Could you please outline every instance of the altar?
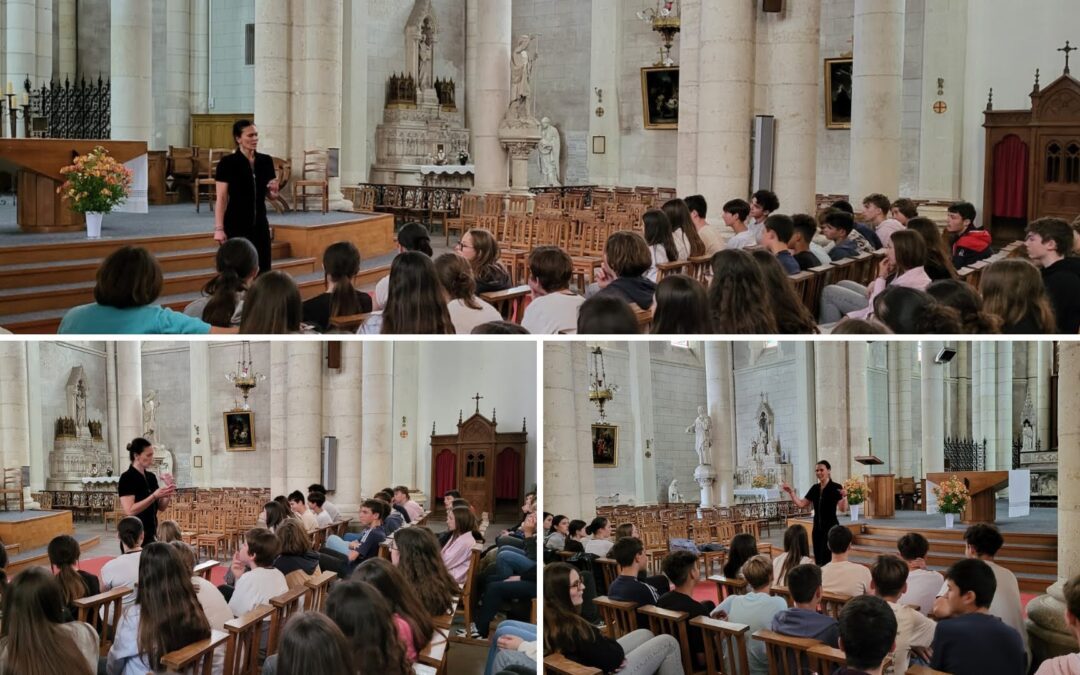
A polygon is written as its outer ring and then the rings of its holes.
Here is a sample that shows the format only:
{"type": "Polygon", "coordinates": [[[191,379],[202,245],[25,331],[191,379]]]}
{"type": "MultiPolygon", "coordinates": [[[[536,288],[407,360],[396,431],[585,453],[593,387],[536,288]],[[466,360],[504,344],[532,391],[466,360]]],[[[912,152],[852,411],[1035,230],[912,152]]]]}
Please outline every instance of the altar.
{"type": "Polygon", "coordinates": [[[472,189],[473,185],[473,177],[475,173],[475,165],[471,164],[444,165],[426,164],[419,167],[424,186],[472,189]]]}
{"type": "Polygon", "coordinates": [[[92,476],[88,477],[83,477],[81,481],[83,485],[83,489],[87,491],[98,491],[104,489],[108,489],[117,488],[119,481],[119,476],[92,476]]]}
{"type": "Polygon", "coordinates": [[[736,500],[743,502],[756,502],[779,501],[781,497],[781,490],[773,488],[738,488],[733,491],[736,500]]]}

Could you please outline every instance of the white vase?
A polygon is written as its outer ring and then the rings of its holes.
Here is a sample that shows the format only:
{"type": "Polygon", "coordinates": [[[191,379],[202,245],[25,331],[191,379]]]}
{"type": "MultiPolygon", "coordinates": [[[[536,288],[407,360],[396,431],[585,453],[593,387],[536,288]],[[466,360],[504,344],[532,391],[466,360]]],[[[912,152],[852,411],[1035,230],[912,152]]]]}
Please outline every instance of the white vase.
{"type": "Polygon", "coordinates": [[[946,529],[953,529],[954,525],[955,514],[951,513],[945,513],[945,525],[946,529]]]}
{"type": "Polygon", "coordinates": [[[101,236],[102,220],[105,214],[101,212],[86,212],[85,214],[87,237],[89,239],[99,239],[101,236]]]}
{"type": "Polygon", "coordinates": [[[860,514],[861,504],[853,504],[849,506],[850,510],[850,518],[851,522],[858,522],[860,514]]]}

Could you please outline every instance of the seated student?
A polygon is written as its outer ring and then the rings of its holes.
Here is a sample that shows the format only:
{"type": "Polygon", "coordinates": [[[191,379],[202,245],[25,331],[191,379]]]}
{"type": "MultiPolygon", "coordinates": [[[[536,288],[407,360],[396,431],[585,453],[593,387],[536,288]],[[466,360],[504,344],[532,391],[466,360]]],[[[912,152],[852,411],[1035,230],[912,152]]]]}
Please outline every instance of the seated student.
{"type": "Polygon", "coordinates": [[[446,252],[435,259],[435,268],[440,282],[448,297],[447,308],[452,323],[457,334],[469,334],[477,326],[488,322],[502,320],[501,314],[494,307],[477,295],[476,284],[468,261],[456,254],[446,252]]]}
{"type": "Polygon", "coordinates": [[[834,244],[828,253],[831,260],[834,261],[857,256],[859,252],[856,242],[852,239],[851,235],[854,229],[854,218],[845,212],[837,210],[829,210],[822,217],[822,232],[826,238],[834,244]]]}
{"type": "Polygon", "coordinates": [[[369,558],[378,556],[379,546],[387,537],[382,525],[384,518],[389,515],[389,507],[387,503],[377,499],[368,499],[363,502],[358,511],[358,522],[364,530],[359,534],[344,538],[334,535],[329,536],[325,543],[325,548],[347,557],[353,567],[369,558]]]}
{"type": "Polygon", "coordinates": [[[531,251],[528,258],[529,277],[527,282],[532,293],[532,299],[525,311],[520,325],[531,334],[573,333],[576,329],[578,312],[585,299],[569,290],[573,271],[573,261],[566,252],[555,246],[540,246],[531,251]]]}
{"type": "Polygon", "coordinates": [[[426,527],[408,527],[395,534],[390,550],[392,563],[396,565],[407,583],[417,588],[423,588],[420,598],[430,616],[436,617],[448,614],[462,591],[459,584],[450,576],[442,559],[440,547],[434,534],[426,527]]]}
{"type": "Polygon", "coordinates": [[[1074,232],[1066,221],[1056,218],[1041,218],[1028,225],[1025,243],[1028,256],[1041,270],[1046,291],[1053,305],[1059,333],[1075,335],[1080,331],[1080,257],[1070,256],[1074,246],[1074,232]]]}
{"type": "Polygon", "coordinates": [[[774,583],[778,586],[785,586],[787,574],[797,566],[813,562],[810,556],[810,547],[808,534],[806,528],[800,524],[795,524],[790,526],[784,531],[783,542],[784,552],[773,558],[772,562],[774,571],[774,583]]]}
{"type": "Polygon", "coordinates": [[[898,222],[903,226],[907,227],[912,219],[919,217],[917,206],[913,200],[906,198],[899,198],[892,202],[889,212],[889,217],[898,222]]]}
{"type": "MultiPolygon", "coordinates": [[[[395,237],[397,244],[397,250],[399,254],[414,251],[424,254],[430,258],[434,257],[428,229],[422,223],[413,222],[402,225],[395,237]]],[[[384,309],[388,298],[390,274],[381,278],[376,285],[373,306],[373,310],[380,311],[384,309]]]]}
{"type": "Polygon", "coordinates": [[[67,675],[94,675],[98,668],[98,633],[87,623],[67,620],[65,616],[65,602],[60,583],[45,570],[39,567],[29,567],[17,575],[3,596],[4,625],[0,638],[0,673],[63,673],[67,675]]]}
{"type": "Polygon", "coordinates": [[[748,533],[740,533],[734,536],[729,544],[725,563],[722,569],[723,575],[728,579],[741,579],[741,569],[746,562],[758,554],[755,537],[748,533]]]}
{"type": "Polygon", "coordinates": [[[284,574],[273,566],[274,562],[280,551],[280,543],[275,534],[263,528],[253,528],[245,534],[245,543],[238,552],[239,561],[251,567],[246,571],[234,569],[236,575],[235,588],[229,601],[229,607],[237,617],[262,604],[269,604],[270,599],[288,591],[289,587],[284,574]]]}
{"type": "Polygon", "coordinates": [[[608,597],[614,600],[633,602],[639,606],[654,605],[660,596],[660,591],[667,592],[668,588],[658,589],[638,579],[638,575],[645,568],[647,561],[641,540],[633,537],[627,537],[616,542],[609,553],[610,557],[616,561],[618,575],[608,589],[608,597]]]}
{"type": "Polygon", "coordinates": [[[887,286],[897,286],[925,290],[931,281],[923,266],[927,257],[925,243],[918,233],[905,230],[894,234],[885,246],[886,257],[878,264],[878,274],[871,286],[866,287],[854,281],[846,280],[825,288],[822,294],[821,323],[833,323],[839,320],[841,315],[863,319],[871,317],[874,298],[884,291],[887,286]]]}
{"type": "Polygon", "coordinates": [[[50,541],[47,548],[49,561],[59,583],[63,597],[63,604],[71,621],[79,615],[73,601],[100,593],[100,584],[97,576],[77,568],[80,555],[79,543],[69,535],[59,535],[50,541]]]}
{"type": "Polygon", "coordinates": [[[987,563],[978,559],[966,559],[953,564],[945,575],[947,588],[944,600],[949,618],[938,622],[931,648],[930,668],[958,675],[981,675],[988,673],[1007,675],[1022,675],[1027,672],[1028,663],[1022,638],[1018,632],[989,611],[996,589],[995,574],[987,563]]]}
{"type": "Polygon", "coordinates": [[[793,225],[793,233],[788,243],[789,247],[802,272],[818,266],[830,264],[831,260],[826,250],[816,243],[814,239],[818,232],[817,222],[812,216],[805,214],[797,214],[792,217],[793,225]]]}
{"type": "Polygon", "coordinates": [[[273,563],[273,567],[282,573],[290,590],[303,585],[311,578],[321,573],[319,554],[312,549],[310,536],[299,522],[293,520],[289,520],[278,527],[275,533],[279,544],[279,552],[273,563]]]}
{"type": "Polygon", "coordinates": [[[386,488],[376,493],[374,498],[385,502],[389,508],[383,522],[383,526],[384,532],[389,536],[405,525],[405,511],[393,503],[393,493],[390,488],[386,488]]]}
{"type": "Polygon", "coordinates": [[[936,623],[918,610],[900,603],[899,599],[907,590],[908,567],[905,562],[891,555],[879,555],[872,569],[872,589],[875,595],[886,601],[894,613],[897,623],[894,656],[894,671],[900,673],[906,673],[909,664],[911,648],[928,649],[933,641],[936,623]]]}
{"type": "Polygon", "coordinates": [[[983,299],[969,284],[955,279],[944,279],[931,283],[925,291],[940,304],[955,310],[959,314],[962,332],[966,334],[997,334],[1001,332],[1001,319],[996,315],[990,314],[984,310],[983,299]]]}
{"type": "Polygon", "coordinates": [[[499,262],[499,244],[491,233],[484,229],[474,228],[465,233],[455,247],[455,251],[465,258],[471,267],[476,284],[476,292],[480,294],[495,291],[506,290],[512,286],[510,275],[499,262]]]}
{"type": "Polygon", "coordinates": [[[393,488],[393,498],[394,504],[398,505],[405,509],[409,517],[409,522],[417,522],[423,517],[424,511],[423,507],[411,498],[410,489],[404,485],[398,485],[393,488]]]}
{"type": "Polygon", "coordinates": [[[406,252],[397,256],[392,263],[386,304],[383,310],[375,313],[361,325],[357,332],[364,335],[379,334],[454,334],[454,329],[446,305],[444,293],[435,270],[434,264],[430,257],[421,252],[406,252]]]}
{"type": "Polygon", "coordinates": [[[859,319],[853,319],[845,317],[830,330],[828,334],[835,335],[864,335],[891,334],[891,331],[884,325],[876,321],[871,321],[859,319]]]}
{"type": "Polygon", "coordinates": [[[1009,258],[992,263],[983,270],[979,286],[985,311],[1001,320],[1001,334],[1044,334],[1057,332],[1057,324],[1053,307],[1038,269],[1029,261],[1018,258],[1009,258]]]}
{"type": "Polygon", "coordinates": [[[645,310],[652,308],[656,284],[644,276],[652,264],[652,257],[644,238],[635,232],[620,231],[613,234],[606,240],[602,266],[597,273],[598,295],[618,297],[645,310]]]}
{"type": "Polygon", "coordinates": [[[856,596],[868,593],[872,579],[870,570],[866,567],[848,560],[848,553],[853,540],[853,535],[847,527],[835,525],[828,532],[827,544],[832,556],[831,561],[822,568],[822,576],[823,592],[845,596],[856,596]]]}
{"type": "MultiPolygon", "coordinates": [[[[148,545],[140,560],[139,573],[139,588],[136,602],[123,613],[106,661],[105,672],[109,675],[144,675],[150,671],[157,672],[165,670],[160,660],[166,654],[212,636],[212,631],[191,580],[190,571],[186,569],[177,550],[170,544],[155,542],[148,545]]],[[[222,675],[224,663],[224,649],[215,652],[211,671],[215,675],[222,675]]]]}
{"type": "Polygon", "coordinates": [[[170,543],[183,540],[183,534],[177,522],[172,520],[164,520],[159,523],[157,527],[155,540],[170,543]]]}
{"type": "Polygon", "coordinates": [[[261,672],[265,675],[305,675],[309,673],[320,673],[328,675],[352,675],[357,672],[349,643],[342,632],[327,615],[315,612],[301,612],[294,615],[285,623],[281,634],[278,652],[268,657],[261,672]]]}
{"type": "MultiPolygon", "coordinates": [[[[781,267],[778,257],[766,250],[756,249],[751,254],[761,270],[766,289],[765,300],[772,310],[779,334],[817,334],[819,330],[814,318],[797,293],[787,271],[781,267]]],[[[770,236],[768,229],[765,238],[770,236]]]]}
{"type": "MultiPolygon", "coordinates": [[[[748,625],[750,634],[771,627],[776,616],[788,608],[784,599],[770,594],[772,578],[772,566],[767,556],[759,555],[748,560],[742,567],[741,572],[751,590],[746,595],[729,595],[711,614],[726,621],[748,625]]],[[[751,675],[765,675],[768,671],[768,665],[764,643],[753,639],[747,647],[751,675]]]]}
{"type": "MultiPolygon", "coordinates": [[[[341,520],[340,511],[328,498],[322,504],[322,509],[330,515],[332,522],[337,522],[341,520]]],[[[327,491],[324,485],[318,484],[310,484],[307,489],[308,493],[312,493],[316,492],[321,493],[325,496],[327,495],[327,491]]]]}
{"type": "Polygon", "coordinates": [[[977,214],[976,208],[968,202],[956,202],[949,206],[947,212],[946,230],[949,235],[953,266],[958,270],[980,260],[990,257],[994,253],[991,243],[991,234],[984,229],[975,225],[977,214]]]}
{"type": "Polygon", "coordinates": [[[240,325],[240,334],[298,334],[302,332],[302,299],[296,282],[285,272],[277,270],[261,274],[247,293],[240,325]]]}
{"type": "Polygon", "coordinates": [[[419,598],[419,593],[423,592],[422,587],[413,587],[409,585],[399,571],[388,561],[378,558],[372,558],[359,565],[351,578],[370,584],[382,594],[390,606],[401,643],[405,646],[407,658],[411,663],[416,661],[419,654],[432,639],[434,632],[432,618],[426,611],[419,598]]]}
{"type": "Polygon", "coordinates": [[[717,333],[732,334],[777,334],[776,320],[771,308],[764,300],[769,295],[760,266],[749,252],[729,247],[716,254],[712,259],[713,278],[708,291],[713,327],[717,333]],[[747,311],[746,307],[755,307],[754,311],[747,311]]]}
{"type": "MultiPolygon", "coordinates": [[[[1080,576],[1075,576],[1066,582],[1064,589],[1065,606],[1064,617],[1066,626],[1076,639],[1080,634],[1080,576]]],[[[1080,654],[1072,653],[1045,660],[1034,675],[1075,675],[1080,672],[1080,654]]]]}
{"type": "Polygon", "coordinates": [[[580,615],[584,599],[584,584],[577,569],[567,563],[553,563],[544,567],[544,639],[547,653],[559,653],[576,663],[608,673],[619,671],[629,673],[657,673],[661,675],[684,675],[678,639],[669,635],[654,636],[650,631],[643,629],[636,630],[615,641],[607,637],[580,615]]]}
{"type": "Polygon", "coordinates": [[[655,297],[656,307],[651,326],[651,333],[663,335],[701,335],[713,333],[706,289],[700,282],[686,275],[674,274],[665,277],[657,286],[655,297]]]}
{"type": "Polygon", "coordinates": [[[894,286],[888,288],[874,299],[874,312],[875,320],[883,324],[894,334],[954,334],[962,332],[959,313],[951,308],[939,303],[924,291],[903,287],[894,286]]]}
{"type": "Polygon", "coordinates": [[[549,531],[545,537],[545,548],[549,550],[558,551],[564,550],[567,536],[569,531],[569,524],[570,520],[567,516],[559,514],[552,517],[551,525],[549,531]]]}
{"type": "MultiPolygon", "coordinates": [[[[133,516],[122,518],[117,525],[117,535],[120,543],[121,555],[105,563],[100,572],[103,592],[121,586],[137,590],[143,538],[143,525],[140,519],[133,516]]],[[[134,604],[137,593],[133,592],[124,597],[123,606],[125,610],[134,604]]]]}
{"type": "Polygon", "coordinates": [[[61,321],[58,332],[62,334],[180,334],[237,333],[236,329],[213,326],[200,319],[154,304],[163,290],[164,278],[160,265],[150,252],[141,247],[123,246],[109,255],[97,270],[94,292],[95,303],[78,306],[68,310],[61,321]]]}
{"type": "MultiPolygon", "coordinates": [[[[666,201],[662,208],[670,223],[678,255],[678,260],[686,260],[693,257],[699,257],[705,255],[706,247],[693,223],[690,211],[684,200],[676,198],[666,201]]],[[[672,258],[669,262],[675,262],[672,258]]]]}
{"type": "Polygon", "coordinates": [[[753,193],[749,206],[749,219],[747,223],[748,227],[753,234],[757,243],[761,245],[764,231],[764,223],[771,214],[779,210],[780,202],[776,194],[772,191],[763,189],[753,193]]]}
{"type": "Polygon", "coordinates": [[[707,204],[705,198],[701,195],[691,195],[684,200],[689,212],[690,219],[705,247],[703,255],[710,257],[724,248],[723,236],[718,228],[708,223],[707,218],[707,204]]]}
{"type": "Polygon", "coordinates": [[[840,647],[845,653],[845,667],[835,671],[833,675],[882,675],[885,659],[893,648],[897,628],[895,616],[886,603],[879,598],[872,596],[860,596],[849,601],[841,611],[839,621],[840,647]]]}
{"type": "Polygon", "coordinates": [[[607,557],[614,543],[611,537],[612,533],[612,529],[610,521],[604,517],[595,517],[586,528],[586,533],[592,537],[585,544],[585,552],[602,557],[607,557]]]}
{"type": "Polygon", "coordinates": [[[471,550],[476,543],[475,534],[477,522],[475,517],[468,507],[458,507],[451,508],[447,516],[448,531],[452,534],[442,549],[442,557],[448,571],[453,579],[460,584],[464,584],[469,570],[471,558],[471,550]]]}
{"type": "Polygon", "coordinates": [[[326,498],[324,494],[319,492],[310,492],[307,496],[307,503],[309,511],[315,514],[317,524],[319,528],[326,527],[334,523],[330,515],[324,508],[326,498]]]}
{"type": "Polygon", "coordinates": [[[934,600],[944,583],[942,575],[938,572],[927,569],[926,558],[929,552],[929,541],[921,534],[913,532],[904,535],[897,542],[897,547],[900,557],[908,566],[907,588],[897,602],[902,605],[915,605],[923,615],[929,615],[933,609],[934,600]]]}
{"type": "Polygon", "coordinates": [[[196,562],[196,553],[191,546],[179,540],[175,540],[169,543],[178,553],[184,569],[188,571],[199,601],[212,630],[226,631],[224,624],[235,618],[226,600],[220,590],[208,579],[194,575],[194,569],[196,562]]]}
{"type": "Polygon", "coordinates": [[[247,239],[239,237],[226,240],[219,248],[216,255],[216,263],[217,275],[207,282],[202,291],[202,296],[186,306],[183,311],[185,315],[201,319],[211,325],[224,327],[239,326],[242,313],[244,298],[247,289],[259,273],[258,253],[254,245],[247,239]]]}
{"type": "Polygon", "coordinates": [[[300,491],[293,491],[288,496],[288,504],[291,512],[297,516],[305,529],[310,534],[319,528],[317,516],[308,509],[305,496],[300,491]]]}
{"type": "Polygon", "coordinates": [[[794,225],[792,218],[784,215],[777,214],[769,216],[765,223],[762,244],[769,252],[773,254],[780,263],[785,272],[790,275],[798,274],[800,270],[799,264],[795,259],[789,249],[788,244],[793,235],[794,225]]]}
{"type": "Polygon", "coordinates": [[[798,565],[787,573],[786,581],[788,590],[795,605],[776,614],[769,630],[790,636],[815,639],[833,647],[838,647],[839,631],[837,621],[831,617],[817,611],[822,596],[821,583],[821,568],[811,562],[798,565]]]}
{"type": "Polygon", "coordinates": [[[523,671],[535,672],[538,657],[536,625],[514,620],[505,620],[499,623],[491,642],[487,664],[483,675],[491,675],[505,671],[518,673],[523,671]],[[515,666],[515,670],[507,670],[515,666]]]}
{"type": "Polygon", "coordinates": [[[749,216],[751,207],[747,202],[741,199],[734,199],[724,204],[722,212],[722,219],[726,226],[735,232],[734,236],[728,239],[725,245],[725,249],[736,249],[757,246],[757,239],[754,233],[750,231],[746,222],[749,216]]]}
{"type": "Polygon", "coordinates": [[[641,328],[636,315],[627,302],[619,297],[600,295],[595,295],[584,302],[581,306],[577,320],[577,334],[588,335],[639,334],[641,328]]]}
{"type": "Polygon", "coordinates": [[[313,325],[318,332],[327,332],[331,327],[331,318],[372,312],[373,308],[372,296],[358,290],[353,286],[353,282],[360,271],[361,258],[359,250],[351,241],[334,243],[325,249],[323,256],[324,277],[326,288],[325,292],[302,302],[302,318],[305,323],[313,325]]]}
{"type": "Polygon", "coordinates": [[[586,525],[585,521],[578,519],[574,519],[569,522],[565,543],[563,550],[578,553],[584,553],[584,540],[586,536],[585,529],[586,525]]]}
{"type": "MultiPolygon", "coordinates": [[[[675,588],[660,596],[655,605],[663,609],[688,613],[688,620],[700,616],[707,616],[716,608],[712,601],[699,602],[692,597],[696,584],[702,579],[697,554],[689,551],[682,550],[673,552],[666,556],[662,565],[664,574],[675,588]]],[[[699,628],[691,627],[688,631],[689,648],[699,667],[704,665],[704,638],[699,628]]]]}
{"type": "Polygon", "coordinates": [[[928,218],[912,218],[907,224],[907,229],[919,233],[922,237],[927,249],[927,255],[924,265],[927,275],[934,281],[946,279],[957,279],[957,273],[952,264],[950,251],[936,223],[928,218]]]}
{"type": "Polygon", "coordinates": [[[679,261],[679,253],[673,236],[671,223],[664,211],[657,209],[650,209],[642,215],[644,237],[652,259],[652,264],[644,276],[655,284],[658,276],[658,265],[679,261]]]}
{"type": "Polygon", "coordinates": [[[856,223],[856,230],[865,237],[875,250],[882,248],[884,244],[894,232],[904,229],[903,225],[897,221],[890,221],[891,202],[886,196],[879,193],[874,193],[865,197],[862,202],[863,208],[862,217],[863,223],[856,223]]]}
{"type": "Polygon", "coordinates": [[[528,330],[517,324],[503,320],[482,323],[474,327],[469,333],[473,335],[527,335],[531,334],[528,330]]]}

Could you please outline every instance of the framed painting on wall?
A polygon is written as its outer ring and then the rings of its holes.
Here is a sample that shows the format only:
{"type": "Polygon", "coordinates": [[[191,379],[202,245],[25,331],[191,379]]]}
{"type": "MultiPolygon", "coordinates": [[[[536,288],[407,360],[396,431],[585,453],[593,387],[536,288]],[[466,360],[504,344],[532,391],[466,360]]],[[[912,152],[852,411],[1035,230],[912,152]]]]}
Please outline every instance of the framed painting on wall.
{"type": "Polygon", "coordinates": [[[648,67],[641,69],[642,86],[643,118],[645,129],[660,130],[678,130],[679,110],[679,67],[648,67]]]}
{"type": "Polygon", "coordinates": [[[825,59],[824,69],[826,100],[826,129],[851,129],[853,58],[839,58],[825,59]]]}
{"type": "Polygon", "coordinates": [[[601,468],[613,468],[617,466],[618,452],[618,427],[613,425],[595,423],[591,427],[592,453],[594,467],[601,468]]]}
{"type": "Polygon", "coordinates": [[[231,411],[223,413],[226,444],[226,451],[254,451],[255,447],[253,412],[249,411],[231,411]]]}

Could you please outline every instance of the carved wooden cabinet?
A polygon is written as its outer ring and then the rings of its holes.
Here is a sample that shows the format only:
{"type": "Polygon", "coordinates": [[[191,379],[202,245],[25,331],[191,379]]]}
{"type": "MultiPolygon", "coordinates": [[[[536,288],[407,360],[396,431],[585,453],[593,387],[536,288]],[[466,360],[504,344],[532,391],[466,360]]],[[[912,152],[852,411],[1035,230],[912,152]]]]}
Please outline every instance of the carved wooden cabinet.
{"type": "Polygon", "coordinates": [[[498,432],[495,419],[489,419],[478,412],[463,421],[459,418],[457,434],[431,435],[432,497],[439,504],[448,489],[457,489],[474,508],[478,516],[483,512],[493,513],[497,499],[519,502],[523,499],[525,463],[528,434],[523,423],[521,432],[498,432]]]}

